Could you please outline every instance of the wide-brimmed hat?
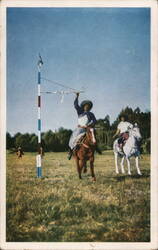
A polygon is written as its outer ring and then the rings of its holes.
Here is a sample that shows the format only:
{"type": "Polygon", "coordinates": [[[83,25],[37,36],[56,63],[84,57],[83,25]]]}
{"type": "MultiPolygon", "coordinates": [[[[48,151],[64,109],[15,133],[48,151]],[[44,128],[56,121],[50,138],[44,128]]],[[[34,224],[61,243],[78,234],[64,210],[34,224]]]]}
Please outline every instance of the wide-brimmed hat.
{"type": "Polygon", "coordinates": [[[82,100],[81,107],[82,108],[84,108],[85,105],[88,104],[90,108],[90,110],[93,106],[93,105],[92,101],[88,100],[84,100],[83,102],[82,100]]]}

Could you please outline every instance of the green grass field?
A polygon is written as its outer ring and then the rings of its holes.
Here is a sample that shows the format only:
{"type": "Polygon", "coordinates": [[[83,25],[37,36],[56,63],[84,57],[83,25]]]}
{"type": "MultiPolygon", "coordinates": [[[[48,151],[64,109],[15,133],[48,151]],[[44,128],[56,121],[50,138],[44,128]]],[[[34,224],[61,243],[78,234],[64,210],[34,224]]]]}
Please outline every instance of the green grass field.
{"type": "Polygon", "coordinates": [[[12,242],[66,242],[89,242],[146,242],[150,241],[150,155],[143,155],[140,161],[140,168],[143,174],[142,176],[137,176],[135,167],[132,163],[132,176],[120,174],[116,175],[114,170],[114,158],[112,152],[106,151],[102,156],[96,155],[95,164],[96,182],[92,182],[89,167],[87,173],[83,175],[83,179],[79,180],[77,174],[76,168],[74,160],[68,161],[66,157],[66,153],[46,153],[43,163],[43,179],[36,179],[35,154],[31,153],[26,153],[22,159],[17,159],[17,155],[7,153],[7,241],[12,242]]]}

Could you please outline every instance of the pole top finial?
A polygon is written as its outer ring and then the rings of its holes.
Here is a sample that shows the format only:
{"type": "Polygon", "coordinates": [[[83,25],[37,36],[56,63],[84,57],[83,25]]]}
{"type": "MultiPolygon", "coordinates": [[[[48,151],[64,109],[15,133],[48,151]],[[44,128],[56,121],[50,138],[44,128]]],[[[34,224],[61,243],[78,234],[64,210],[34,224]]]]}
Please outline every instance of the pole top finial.
{"type": "Polygon", "coordinates": [[[41,68],[43,64],[43,61],[41,56],[39,52],[39,54],[38,67],[41,68]]]}

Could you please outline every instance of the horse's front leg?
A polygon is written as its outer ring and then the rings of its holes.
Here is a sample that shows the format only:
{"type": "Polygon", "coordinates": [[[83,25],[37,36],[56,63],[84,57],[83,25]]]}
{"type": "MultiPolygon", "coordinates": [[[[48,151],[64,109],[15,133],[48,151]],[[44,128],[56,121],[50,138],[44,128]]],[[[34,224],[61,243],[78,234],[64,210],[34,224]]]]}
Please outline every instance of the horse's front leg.
{"type": "Polygon", "coordinates": [[[135,159],[136,164],[137,172],[139,175],[143,175],[142,174],[139,168],[139,159],[137,155],[135,159]]]}
{"type": "Polygon", "coordinates": [[[121,170],[123,174],[125,173],[124,166],[124,161],[125,157],[123,155],[123,157],[120,164],[121,166],[121,170]]]}
{"type": "Polygon", "coordinates": [[[94,158],[90,159],[90,168],[93,181],[96,181],[96,179],[94,171],[94,158]]]}
{"type": "Polygon", "coordinates": [[[115,159],[115,170],[117,174],[119,174],[118,165],[118,154],[116,153],[114,153],[115,159]]]}
{"type": "Polygon", "coordinates": [[[82,179],[81,175],[82,171],[83,168],[85,164],[85,160],[84,159],[80,159],[79,162],[79,178],[82,179]]]}
{"type": "Polygon", "coordinates": [[[128,169],[128,175],[131,175],[130,164],[129,158],[127,157],[126,157],[128,169]]]}
{"type": "Polygon", "coordinates": [[[81,173],[79,161],[79,158],[76,156],[75,158],[77,169],[78,174],[80,179],[81,179],[81,173]]]}

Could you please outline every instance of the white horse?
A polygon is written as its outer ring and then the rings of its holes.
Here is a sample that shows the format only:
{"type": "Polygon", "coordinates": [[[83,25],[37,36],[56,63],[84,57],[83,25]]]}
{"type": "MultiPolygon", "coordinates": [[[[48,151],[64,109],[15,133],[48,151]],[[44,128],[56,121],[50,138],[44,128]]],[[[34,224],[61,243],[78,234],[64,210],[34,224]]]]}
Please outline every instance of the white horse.
{"type": "Polygon", "coordinates": [[[142,175],[140,170],[139,167],[139,157],[140,153],[138,148],[138,144],[137,141],[140,141],[141,137],[140,131],[138,127],[136,126],[131,129],[129,129],[129,137],[123,147],[123,152],[120,148],[118,144],[118,139],[115,140],[113,146],[115,161],[116,173],[119,174],[118,163],[118,155],[122,157],[120,165],[121,165],[121,170],[123,174],[125,173],[124,166],[124,159],[126,159],[128,168],[128,175],[131,175],[130,162],[130,157],[134,156],[135,158],[135,160],[137,172],[140,175],[142,175]]]}

